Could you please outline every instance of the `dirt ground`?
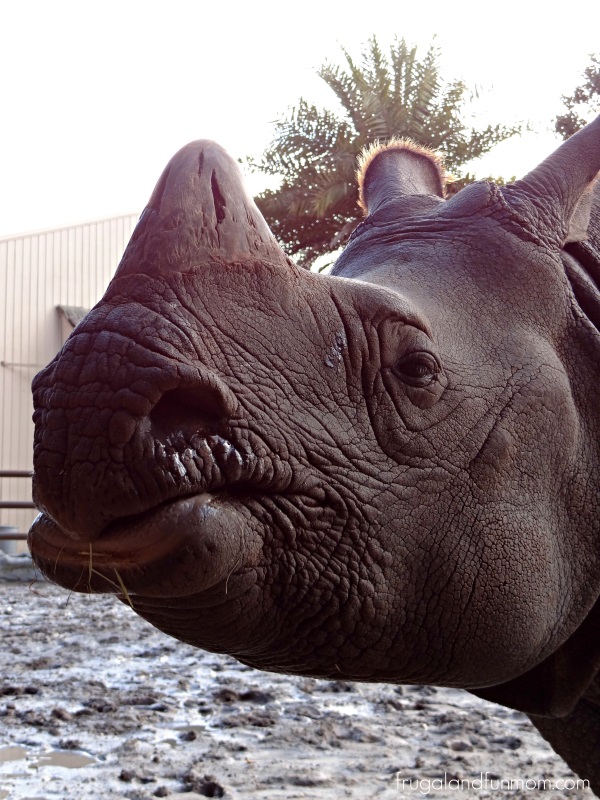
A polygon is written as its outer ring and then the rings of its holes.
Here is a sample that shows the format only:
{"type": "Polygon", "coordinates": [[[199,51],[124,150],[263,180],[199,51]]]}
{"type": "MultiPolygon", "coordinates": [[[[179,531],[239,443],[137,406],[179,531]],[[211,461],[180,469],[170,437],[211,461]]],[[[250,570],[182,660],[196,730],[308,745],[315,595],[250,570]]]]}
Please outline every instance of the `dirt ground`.
{"type": "Polygon", "coordinates": [[[427,796],[439,798],[530,797],[592,799],[592,791],[574,787],[575,778],[521,714],[486,702],[457,690],[324,681],[256,672],[229,658],[198,651],[161,634],[113,597],[71,595],[45,582],[0,581],[0,624],[2,639],[0,682],[0,800],[149,800],[158,796],[191,800],[204,797],[333,800],[427,796]]]}

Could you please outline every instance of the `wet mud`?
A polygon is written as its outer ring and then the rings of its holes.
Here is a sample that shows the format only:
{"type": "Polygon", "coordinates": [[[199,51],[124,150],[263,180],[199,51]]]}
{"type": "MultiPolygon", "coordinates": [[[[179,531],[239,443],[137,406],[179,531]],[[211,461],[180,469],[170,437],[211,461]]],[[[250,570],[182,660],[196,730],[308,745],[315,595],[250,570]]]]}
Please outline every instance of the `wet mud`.
{"type": "Polygon", "coordinates": [[[0,800],[149,800],[156,797],[187,800],[203,797],[329,800],[416,797],[454,798],[521,797],[592,799],[592,791],[577,786],[575,777],[537,733],[523,714],[485,702],[458,690],[333,682],[256,672],[227,657],[204,653],[166,637],[112,597],[71,595],[47,583],[0,582],[0,800]]]}

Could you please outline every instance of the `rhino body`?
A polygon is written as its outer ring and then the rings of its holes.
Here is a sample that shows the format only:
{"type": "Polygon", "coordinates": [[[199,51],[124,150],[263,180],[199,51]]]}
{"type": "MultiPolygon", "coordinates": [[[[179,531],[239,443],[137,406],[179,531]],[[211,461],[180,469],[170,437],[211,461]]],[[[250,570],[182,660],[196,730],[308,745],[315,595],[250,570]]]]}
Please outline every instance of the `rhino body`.
{"type": "Polygon", "coordinates": [[[600,161],[600,119],[572,138],[524,179],[507,187],[476,183],[446,201],[439,165],[427,153],[399,142],[371,153],[362,168],[361,193],[367,214],[329,276],[301,270],[286,258],[243,188],[236,164],[213,142],[195,142],[178,153],[164,171],[104,298],[77,327],[57,357],[34,381],[35,423],[34,494],[42,513],[29,533],[33,558],[47,577],[74,591],[114,592],[160,630],[206,650],[225,652],[259,669],[356,680],[451,685],[524,711],[574,770],[600,790],[600,636],[599,403],[596,386],[600,360],[600,205],[593,192],[600,161]]]}

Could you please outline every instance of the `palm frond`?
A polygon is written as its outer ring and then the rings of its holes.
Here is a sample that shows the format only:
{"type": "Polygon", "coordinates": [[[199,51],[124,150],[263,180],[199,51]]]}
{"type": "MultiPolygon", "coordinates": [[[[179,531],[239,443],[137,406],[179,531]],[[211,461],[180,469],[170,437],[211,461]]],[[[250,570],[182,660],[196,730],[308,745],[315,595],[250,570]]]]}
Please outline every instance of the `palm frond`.
{"type": "Polygon", "coordinates": [[[422,58],[404,39],[395,39],[386,55],[383,51],[374,35],[364,45],[359,63],[342,47],[343,65],[324,64],[317,73],[330,88],[339,105],[338,112],[320,109],[301,98],[286,116],[275,122],[275,137],[259,159],[246,159],[251,168],[283,177],[279,190],[264,192],[255,199],[272,230],[287,252],[306,265],[343,243],[360,218],[354,174],[356,160],[363,147],[377,140],[385,141],[394,136],[411,138],[420,144],[439,150],[445,155],[447,167],[460,176],[460,167],[521,130],[520,126],[491,125],[482,130],[469,129],[463,119],[468,87],[461,81],[443,81],[439,67],[439,50],[433,43],[422,58]]]}

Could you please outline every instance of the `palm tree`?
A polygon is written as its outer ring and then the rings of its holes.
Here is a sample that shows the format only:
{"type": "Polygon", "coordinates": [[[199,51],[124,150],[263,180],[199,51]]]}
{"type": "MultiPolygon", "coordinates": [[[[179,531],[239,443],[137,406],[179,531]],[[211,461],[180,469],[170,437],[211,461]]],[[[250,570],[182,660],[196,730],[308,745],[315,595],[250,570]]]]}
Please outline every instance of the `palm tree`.
{"type": "Polygon", "coordinates": [[[584,83],[576,88],[571,96],[563,96],[562,100],[565,107],[564,113],[555,117],[555,131],[565,140],[582,128],[590,121],[592,117],[600,112],[600,54],[590,54],[591,63],[584,71],[584,83]],[[580,116],[582,112],[586,117],[580,116]]]}
{"type": "Polygon", "coordinates": [[[345,242],[362,215],[357,204],[357,189],[354,175],[357,157],[364,146],[396,136],[408,137],[445,155],[446,169],[460,176],[460,166],[486,152],[496,144],[518,132],[519,127],[489,126],[482,130],[468,129],[461,116],[468,87],[461,81],[443,83],[438,68],[439,51],[432,44],[423,59],[417,58],[417,47],[410,48],[402,38],[390,46],[389,59],[384,55],[376,38],[372,36],[363,50],[361,66],[357,65],[347,51],[342,49],[346,62],[345,68],[328,64],[321,67],[318,74],[334,92],[343,109],[343,115],[317,108],[301,98],[286,118],[276,122],[274,138],[259,160],[248,158],[251,169],[282,177],[280,189],[263,191],[255,201],[285,250],[301,264],[309,267],[317,257],[333,250],[345,242]]]}

